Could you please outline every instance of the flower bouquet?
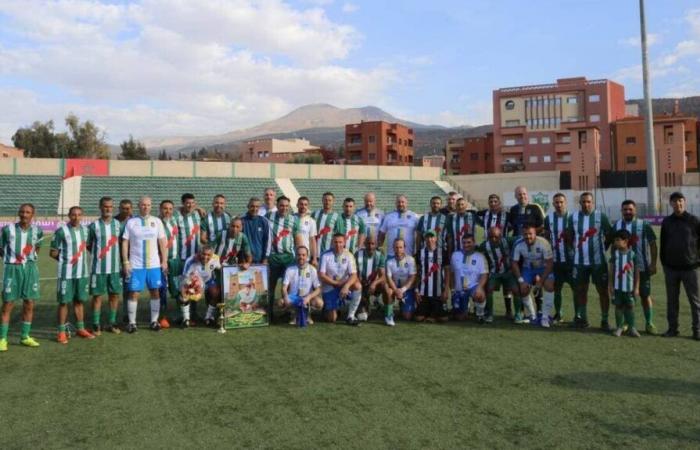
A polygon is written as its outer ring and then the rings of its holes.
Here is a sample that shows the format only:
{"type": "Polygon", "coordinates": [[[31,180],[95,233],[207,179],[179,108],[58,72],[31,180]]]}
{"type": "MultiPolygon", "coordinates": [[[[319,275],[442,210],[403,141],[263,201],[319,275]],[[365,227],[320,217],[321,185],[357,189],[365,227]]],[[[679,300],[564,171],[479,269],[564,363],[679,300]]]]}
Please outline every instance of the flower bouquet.
{"type": "Polygon", "coordinates": [[[181,293],[183,301],[187,302],[189,301],[196,302],[202,299],[204,295],[204,283],[199,273],[193,271],[183,276],[181,287],[181,293]]]}

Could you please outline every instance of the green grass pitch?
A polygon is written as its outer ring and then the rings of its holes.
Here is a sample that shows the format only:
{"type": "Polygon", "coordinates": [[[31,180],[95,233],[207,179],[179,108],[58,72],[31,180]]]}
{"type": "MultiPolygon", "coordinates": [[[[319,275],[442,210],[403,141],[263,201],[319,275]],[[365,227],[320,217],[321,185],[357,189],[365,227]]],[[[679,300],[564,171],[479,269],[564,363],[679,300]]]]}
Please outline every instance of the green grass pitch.
{"type": "MultiPolygon", "coordinates": [[[[601,447],[688,448],[700,446],[700,344],[689,339],[688,300],[682,297],[682,338],[613,338],[593,328],[582,333],[563,326],[548,331],[502,321],[503,305],[499,294],[495,302],[498,317],[494,325],[398,323],[393,330],[376,321],[357,328],[319,323],[305,330],[283,325],[218,334],[213,329],[171,329],[155,334],[142,327],[136,335],[105,335],[89,342],[74,337],[66,347],[53,342],[55,323],[54,281],[44,281],[32,334],[42,342],[38,350],[18,346],[19,308],[13,313],[9,352],[0,355],[2,390],[0,396],[0,448],[261,448],[483,448],[522,447],[597,448],[601,447]]],[[[657,327],[665,331],[663,275],[653,277],[657,327]]],[[[41,277],[55,277],[55,266],[44,244],[40,263],[41,277]]],[[[594,327],[599,321],[597,299],[592,293],[589,303],[594,327]]],[[[572,312],[571,294],[567,290],[564,303],[569,319],[572,312]]],[[[148,315],[145,301],[138,315],[143,319],[148,315]]],[[[640,307],[637,320],[643,321],[640,307]]]]}

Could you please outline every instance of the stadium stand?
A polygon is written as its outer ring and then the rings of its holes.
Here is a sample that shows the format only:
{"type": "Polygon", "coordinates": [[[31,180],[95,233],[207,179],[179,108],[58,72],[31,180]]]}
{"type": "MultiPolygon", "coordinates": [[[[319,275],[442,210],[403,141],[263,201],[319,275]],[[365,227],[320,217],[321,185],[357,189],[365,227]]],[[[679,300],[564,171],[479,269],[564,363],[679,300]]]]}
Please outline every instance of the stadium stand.
{"type": "Polygon", "coordinates": [[[40,175],[24,175],[20,176],[10,175],[0,175],[0,209],[0,216],[16,216],[19,203],[30,202],[34,204],[36,208],[36,217],[57,215],[56,214],[60,194],[62,178],[60,176],[40,175]]]}
{"type": "Polygon", "coordinates": [[[80,203],[87,215],[97,215],[99,198],[103,196],[112,196],[117,203],[120,199],[128,198],[135,202],[143,195],[150,195],[154,202],[154,214],[157,214],[157,204],[164,199],[171,199],[178,207],[181,194],[188,192],[194,194],[197,199],[198,205],[208,210],[215,194],[224,194],[227,199],[227,211],[232,214],[241,214],[245,212],[247,203],[249,198],[255,196],[262,198],[264,189],[268,187],[274,187],[279,195],[283,194],[273,179],[269,178],[188,178],[166,177],[91,177],[87,176],[82,178],[80,203]]]}
{"type": "Polygon", "coordinates": [[[402,193],[407,196],[409,203],[409,209],[421,215],[429,209],[429,201],[432,196],[437,195],[444,198],[446,193],[433,181],[383,180],[347,180],[325,179],[293,179],[292,181],[300,195],[310,197],[312,209],[321,208],[321,198],[323,193],[329,191],[334,193],[336,197],[336,210],[341,210],[342,200],[346,197],[353,197],[356,202],[356,209],[363,208],[363,195],[370,191],[375,193],[377,206],[386,212],[395,209],[395,196],[402,193]]]}

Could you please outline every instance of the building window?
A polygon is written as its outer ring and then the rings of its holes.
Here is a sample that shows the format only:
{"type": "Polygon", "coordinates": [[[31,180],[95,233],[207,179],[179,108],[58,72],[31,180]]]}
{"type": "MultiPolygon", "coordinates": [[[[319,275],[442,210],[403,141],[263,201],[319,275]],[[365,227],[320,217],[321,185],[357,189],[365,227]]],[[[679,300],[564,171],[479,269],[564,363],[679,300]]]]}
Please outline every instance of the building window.
{"type": "Polygon", "coordinates": [[[600,95],[596,94],[590,94],[588,98],[589,102],[593,103],[601,101],[600,100],[600,95]]]}
{"type": "Polygon", "coordinates": [[[570,143],[571,141],[571,136],[567,134],[568,135],[564,135],[560,136],[560,142],[566,144],[570,143]]]}
{"type": "Polygon", "coordinates": [[[673,126],[671,125],[665,125],[663,128],[664,144],[673,144],[673,126]]]}
{"type": "Polygon", "coordinates": [[[541,142],[543,144],[550,144],[551,142],[551,138],[547,136],[543,136],[541,142]]]}
{"type": "Polygon", "coordinates": [[[566,102],[568,104],[577,104],[577,97],[567,97],[566,102]]]}
{"type": "Polygon", "coordinates": [[[587,135],[586,131],[579,131],[578,134],[578,145],[580,149],[582,146],[582,144],[586,144],[587,142],[587,135]]]}
{"type": "Polygon", "coordinates": [[[599,122],[600,120],[600,115],[596,114],[592,114],[591,116],[590,114],[590,122],[599,122]]]}
{"type": "Polygon", "coordinates": [[[555,100],[555,105],[561,105],[562,99],[559,97],[558,96],[555,100]]]}
{"type": "Polygon", "coordinates": [[[371,144],[376,142],[376,136],[372,135],[368,136],[368,143],[370,143],[371,144]]]}
{"type": "Polygon", "coordinates": [[[629,145],[631,144],[635,144],[637,143],[636,136],[629,136],[625,138],[625,143],[629,145]]]}
{"type": "Polygon", "coordinates": [[[413,141],[414,140],[410,139],[408,140],[408,144],[406,144],[410,147],[413,147],[413,141]]]}
{"type": "Polygon", "coordinates": [[[529,163],[537,163],[538,161],[538,157],[536,156],[530,156],[529,159],[529,163]]]}
{"type": "Polygon", "coordinates": [[[505,109],[509,110],[513,110],[515,106],[515,104],[513,100],[509,100],[505,102],[505,109]]]}
{"type": "Polygon", "coordinates": [[[549,155],[544,155],[543,158],[543,162],[548,163],[552,162],[551,161],[551,156],[549,155]]]}
{"type": "Polygon", "coordinates": [[[506,120],[506,127],[515,127],[520,126],[520,120],[506,120]]]}
{"type": "Polygon", "coordinates": [[[637,157],[635,156],[626,156],[625,160],[626,164],[636,164],[637,162],[637,157]]]}
{"type": "Polygon", "coordinates": [[[262,158],[263,156],[263,152],[258,152],[257,156],[258,158],[262,158]]]}
{"type": "Polygon", "coordinates": [[[567,118],[567,122],[578,122],[579,120],[578,116],[568,116],[567,118]]]}
{"type": "Polygon", "coordinates": [[[506,139],[505,141],[505,145],[508,146],[515,146],[516,144],[516,143],[515,139],[506,139]]]}
{"type": "Polygon", "coordinates": [[[531,145],[534,145],[538,144],[538,138],[536,137],[531,137],[528,139],[528,143],[531,145]]]}
{"type": "Polygon", "coordinates": [[[369,153],[368,155],[368,159],[371,160],[375,160],[376,158],[376,153],[369,153]]]}
{"type": "Polygon", "coordinates": [[[477,153],[471,153],[470,155],[470,159],[473,161],[477,161],[479,158],[479,154],[477,153]]]}

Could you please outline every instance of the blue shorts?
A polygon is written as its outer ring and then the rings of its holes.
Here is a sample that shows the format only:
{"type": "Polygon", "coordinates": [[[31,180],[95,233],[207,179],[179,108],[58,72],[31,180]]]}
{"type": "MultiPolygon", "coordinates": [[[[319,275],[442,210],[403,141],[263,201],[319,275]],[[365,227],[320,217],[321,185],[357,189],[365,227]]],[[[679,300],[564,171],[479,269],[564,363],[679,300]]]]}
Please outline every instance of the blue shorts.
{"type": "Polygon", "coordinates": [[[412,288],[404,292],[403,299],[401,303],[401,311],[405,313],[413,313],[416,309],[416,305],[415,292],[412,288]]]}
{"type": "Polygon", "coordinates": [[[340,299],[340,294],[341,288],[339,287],[330,291],[322,293],[322,298],[324,303],[323,307],[324,311],[329,311],[338,310],[345,304],[345,299],[340,299]]]}
{"type": "Polygon", "coordinates": [[[452,311],[459,313],[467,313],[469,304],[469,299],[473,296],[478,286],[475,286],[467,290],[459,291],[453,291],[451,299],[452,305],[452,311]]]}
{"type": "MultiPolygon", "coordinates": [[[[522,268],[521,275],[527,284],[531,285],[535,285],[535,280],[537,276],[542,277],[544,272],[544,268],[522,268]]],[[[554,279],[554,275],[553,271],[549,273],[548,279],[554,279]]]]}
{"type": "Polygon", "coordinates": [[[300,303],[303,301],[303,297],[299,295],[291,294],[289,294],[288,297],[290,304],[294,307],[299,307],[300,303]]]}
{"type": "Polygon", "coordinates": [[[147,269],[144,268],[140,269],[132,269],[128,287],[128,292],[141,292],[146,286],[149,290],[160,289],[163,283],[162,280],[162,273],[160,268],[153,268],[147,269]]]}

